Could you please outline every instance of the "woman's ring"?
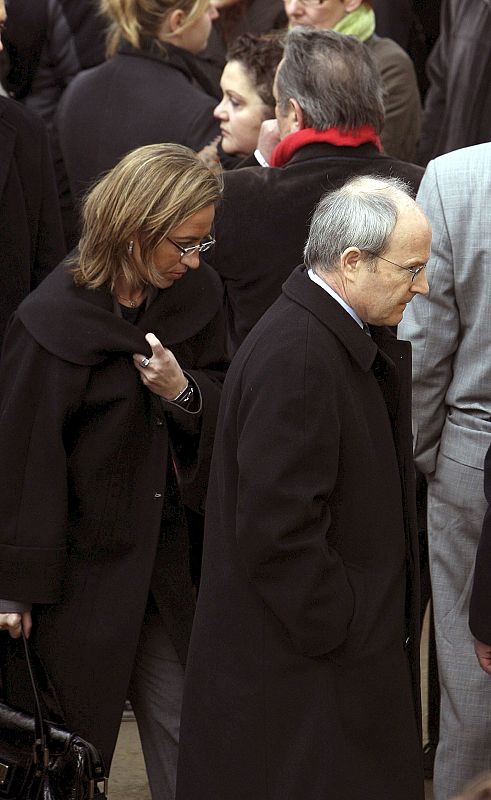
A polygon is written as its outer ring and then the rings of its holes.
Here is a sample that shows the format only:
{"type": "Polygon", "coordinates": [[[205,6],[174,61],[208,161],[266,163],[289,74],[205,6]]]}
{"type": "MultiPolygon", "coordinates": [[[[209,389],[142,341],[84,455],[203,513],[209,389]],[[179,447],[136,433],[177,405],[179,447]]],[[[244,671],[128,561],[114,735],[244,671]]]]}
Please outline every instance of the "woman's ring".
{"type": "Polygon", "coordinates": [[[146,357],[143,357],[140,363],[143,368],[145,368],[149,365],[150,361],[150,359],[146,357]]]}

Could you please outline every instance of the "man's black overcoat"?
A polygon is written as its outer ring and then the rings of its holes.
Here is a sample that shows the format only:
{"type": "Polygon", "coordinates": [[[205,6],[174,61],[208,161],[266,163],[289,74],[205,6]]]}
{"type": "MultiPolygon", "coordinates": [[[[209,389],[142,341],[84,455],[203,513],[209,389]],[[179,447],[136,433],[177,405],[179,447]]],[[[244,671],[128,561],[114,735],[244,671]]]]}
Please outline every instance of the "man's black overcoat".
{"type": "Polygon", "coordinates": [[[284,167],[274,168],[249,167],[224,173],[225,193],[215,221],[217,244],[209,259],[222,278],[226,293],[227,322],[231,351],[234,352],[261,316],[280,294],[282,284],[302,259],[311,218],[318,201],[325,192],[338,189],[351,177],[370,174],[397,177],[407,181],[415,193],[424,173],[420,167],[380,154],[375,145],[365,144],[357,148],[336,146],[322,143],[314,143],[301,147],[284,167]]]}
{"type": "Polygon", "coordinates": [[[0,532],[0,583],[2,599],[33,602],[33,641],[56,687],[69,726],[98,746],[109,764],[117,734],[147,599],[150,589],[181,659],[185,659],[193,611],[182,501],[197,511],[203,506],[223,369],[224,332],[219,280],[209,267],[189,272],[171,288],[161,291],[135,326],[113,313],[113,299],[108,289],[90,290],[75,287],[63,263],[21,306],[9,326],[0,373],[2,400],[0,419],[0,505],[3,523],[0,532]],[[192,414],[158,398],[144,386],[131,358],[134,352],[152,354],[143,336],[151,331],[169,348],[201,389],[203,412],[192,414]],[[181,490],[177,487],[173,462],[180,478],[181,490]]]}
{"type": "Polygon", "coordinates": [[[396,340],[388,329],[373,329],[371,340],[348,314],[299,268],[285,284],[282,295],[246,339],[231,365],[222,398],[208,493],[203,572],[186,673],[178,775],[177,800],[361,800],[420,800],[424,797],[420,755],[418,661],[418,577],[410,414],[411,345],[396,340]]]}
{"type": "Polygon", "coordinates": [[[9,98],[0,97],[0,345],[8,319],[23,299],[58,264],[65,254],[65,247],[47,133],[42,122],[37,116],[9,98]]]}

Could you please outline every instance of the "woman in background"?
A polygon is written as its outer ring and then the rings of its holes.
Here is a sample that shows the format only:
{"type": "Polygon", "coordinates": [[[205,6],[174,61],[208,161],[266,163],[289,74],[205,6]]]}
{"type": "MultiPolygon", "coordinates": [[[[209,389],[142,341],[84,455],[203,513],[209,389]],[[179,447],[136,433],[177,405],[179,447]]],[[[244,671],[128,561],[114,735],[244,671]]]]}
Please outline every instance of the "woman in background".
{"type": "Polygon", "coordinates": [[[112,167],[128,152],[137,147],[158,142],[177,142],[198,151],[218,133],[218,125],[212,114],[216,101],[209,81],[195,58],[206,46],[216,12],[208,0],[100,0],[101,8],[109,23],[108,42],[108,58],[105,63],[79,74],[64,93],[56,118],[56,134],[61,150],[62,162],[59,166],[59,181],[65,215],[66,236],[71,247],[77,243],[80,232],[78,216],[69,214],[73,206],[77,211],[81,199],[96,178],[112,167]],[[68,188],[63,176],[64,171],[68,179],[68,188]]]}
{"type": "MultiPolygon", "coordinates": [[[[138,724],[153,800],[174,799],[183,673],[194,607],[189,571],[189,545],[184,518],[184,506],[202,511],[224,366],[221,282],[212,269],[200,263],[199,254],[213,245],[211,233],[216,204],[221,196],[221,181],[192,151],[177,144],[143,146],[128,155],[94,187],[83,205],[84,226],[79,251],[53,271],[21,305],[9,325],[0,366],[0,506],[3,522],[0,532],[0,627],[19,638],[22,626],[45,665],[55,687],[68,728],[96,745],[109,768],[126,698],[130,698],[138,724]]],[[[10,703],[28,709],[32,701],[14,642],[5,673],[5,694],[10,703]]]]}
{"type": "Polygon", "coordinates": [[[252,155],[256,149],[261,125],[264,120],[274,117],[275,100],[273,94],[273,85],[275,73],[283,54],[283,39],[281,35],[273,33],[261,35],[244,34],[237,39],[227,52],[227,63],[223,71],[220,83],[223,98],[214,111],[214,115],[220,122],[220,135],[205,149],[199,153],[210,166],[219,162],[221,153],[243,159],[252,155]]]}

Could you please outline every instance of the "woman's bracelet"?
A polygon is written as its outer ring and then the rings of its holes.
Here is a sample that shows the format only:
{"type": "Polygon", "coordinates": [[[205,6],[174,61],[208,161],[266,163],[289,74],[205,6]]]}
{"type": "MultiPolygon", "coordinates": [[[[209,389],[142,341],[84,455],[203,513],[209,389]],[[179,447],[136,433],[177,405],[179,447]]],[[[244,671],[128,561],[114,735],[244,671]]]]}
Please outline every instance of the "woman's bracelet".
{"type": "Polygon", "coordinates": [[[188,380],[186,385],[184,389],[179,392],[177,396],[169,401],[185,407],[189,404],[193,396],[194,392],[193,387],[189,380],[188,380]]]}

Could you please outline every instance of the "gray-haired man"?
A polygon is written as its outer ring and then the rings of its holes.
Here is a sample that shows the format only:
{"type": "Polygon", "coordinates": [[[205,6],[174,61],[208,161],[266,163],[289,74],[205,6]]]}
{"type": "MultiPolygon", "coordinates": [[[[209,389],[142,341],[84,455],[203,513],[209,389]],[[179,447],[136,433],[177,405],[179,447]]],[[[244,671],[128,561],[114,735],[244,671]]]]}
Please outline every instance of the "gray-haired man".
{"type": "Polygon", "coordinates": [[[324,198],[315,212],[305,252],[306,267],[299,267],[284,285],[282,295],[257,325],[234,359],[225,385],[209,487],[203,573],[188,665],[182,723],[177,797],[181,800],[313,800],[327,797],[345,800],[422,800],[418,664],[419,638],[418,570],[410,425],[410,345],[397,340],[385,326],[397,325],[413,296],[429,291],[424,269],[430,248],[430,229],[426,218],[396,180],[363,177],[324,198]]]}
{"type": "Polygon", "coordinates": [[[301,260],[310,220],[316,204],[325,191],[336,189],[352,176],[372,173],[403,178],[415,192],[423,174],[423,169],[382,154],[379,139],[384,123],[383,92],[379,76],[368,49],[357,39],[328,30],[295,27],[288,35],[283,59],[278,69],[275,89],[277,100],[276,115],[280,141],[274,152],[270,167],[248,167],[226,173],[224,202],[216,218],[216,245],[212,263],[225,283],[230,349],[234,352],[257,321],[280,293],[282,284],[301,260]]]}

